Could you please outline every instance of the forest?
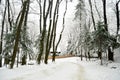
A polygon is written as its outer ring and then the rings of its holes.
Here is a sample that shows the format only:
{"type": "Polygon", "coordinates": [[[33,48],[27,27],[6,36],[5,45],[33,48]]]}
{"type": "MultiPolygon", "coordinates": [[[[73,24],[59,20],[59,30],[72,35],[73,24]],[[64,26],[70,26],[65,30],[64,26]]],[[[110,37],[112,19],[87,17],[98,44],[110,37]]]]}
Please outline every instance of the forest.
{"type": "Polygon", "coordinates": [[[120,0],[0,0],[0,80],[119,80],[120,78],[120,20],[120,0]]]}
{"type": "MultiPolygon", "coordinates": [[[[118,55],[120,56],[120,4],[120,0],[0,0],[0,65],[1,71],[5,66],[5,69],[12,69],[27,65],[33,66],[34,64],[42,66],[41,64],[44,64],[49,65],[49,61],[55,63],[58,58],[63,59],[63,61],[66,57],[68,58],[75,57],[80,59],[80,61],[86,61],[89,63],[91,61],[95,62],[97,59],[99,62],[99,66],[103,66],[110,62],[114,63],[118,62],[116,61],[119,57],[116,58],[115,56],[118,55]],[[28,63],[31,61],[33,63],[28,63]]],[[[74,79],[77,80],[84,80],[82,79],[74,79]]],[[[118,68],[114,66],[113,66],[112,68],[118,68]]],[[[80,63],[83,64],[82,62],[80,63]]],[[[72,64],[67,64],[70,65],[72,64]]],[[[119,79],[114,79],[117,80],[119,79]]]]}

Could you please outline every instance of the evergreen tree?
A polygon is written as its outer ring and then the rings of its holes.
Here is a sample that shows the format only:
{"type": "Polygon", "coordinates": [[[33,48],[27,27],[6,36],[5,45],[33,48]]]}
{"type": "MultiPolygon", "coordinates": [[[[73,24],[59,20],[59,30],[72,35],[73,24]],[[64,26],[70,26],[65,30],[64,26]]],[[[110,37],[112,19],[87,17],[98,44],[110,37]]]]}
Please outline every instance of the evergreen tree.
{"type": "Polygon", "coordinates": [[[105,25],[102,23],[104,22],[98,22],[96,31],[93,31],[93,35],[92,33],[93,37],[93,41],[94,45],[98,50],[98,56],[101,60],[101,66],[103,64],[102,61],[102,52],[106,50],[109,43],[109,38],[110,34],[109,34],[107,30],[106,32],[105,25]]]}

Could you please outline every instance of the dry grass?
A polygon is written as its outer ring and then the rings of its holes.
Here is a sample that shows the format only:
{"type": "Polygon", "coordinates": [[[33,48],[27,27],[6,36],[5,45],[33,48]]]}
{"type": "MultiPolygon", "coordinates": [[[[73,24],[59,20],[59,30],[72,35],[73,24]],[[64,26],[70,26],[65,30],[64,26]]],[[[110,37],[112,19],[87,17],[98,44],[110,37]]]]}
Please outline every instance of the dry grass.
{"type": "MultiPolygon", "coordinates": [[[[57,59],[62,58],[74,57],[73,55],[66,55],[64,56],[58,56],[54,57],[57,59]]],[[[52,59],[52,56],[49,56],[49,59],[52,59]]]]}

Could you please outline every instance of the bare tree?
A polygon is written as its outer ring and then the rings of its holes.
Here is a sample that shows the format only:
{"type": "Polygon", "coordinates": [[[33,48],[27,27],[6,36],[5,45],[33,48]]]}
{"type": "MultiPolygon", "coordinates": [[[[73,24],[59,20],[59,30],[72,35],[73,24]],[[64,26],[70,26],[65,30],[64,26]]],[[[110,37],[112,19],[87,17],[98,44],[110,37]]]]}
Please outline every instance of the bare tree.
{"type": "Polygon", "coordinates": [[[53,55],[52,60],[54,63],[55,59],[55,58],[57,51],[58,46],[61,40],[63,31],[64,31],[65,25],[65,18],[67,10],[67,8],[68,0],[66,0],[65,13],[64,11],[63,20],[63,27],[60,34],[58,41],[55,47],[54,44],[55,46],[55,40],[53,40],[53,44],[54,48],[53,46],[53,55]]]}
{"type": "Polygon", "coordinates": [[[12,69],[14,65],[15,60],[17,51],[18,51],[18,46],[20,35],[21,29],[23,25],[23,22],[25,18],[25,15],[26,9],[28,5],[26,5],[30,3],[28,2],[31,0],[27,0],[25,1],[24,1],[22,5],[22,9],[20,13],[21,13],[20,16],[18,14],[19,18],[19,19],[16,24],[17,26],[17,30],[15,39],[15,43],[14,47],[11,61],[10,65],[10,69],[12,69]]]}
{"type": "MultiPolygon", "coordinates": [[[[42,55],[46,53],[47,48],[46,48],[46,37],[49,37],[47,36],[47,25],[46,24],[47,24],[47,20],[48,20],[48,15],[52,13],[52,11],[51,10],[52,8],[51,7],[53,4],[52,4],[53,0],[49,0],[49,1],[45,0],[43,1],[43,7],[41,6],[42,4],[41,4],[41,1],[39,1],[39,6],[40,6],[40,20],[41,22],[40,22],[40,46],[39,47],[41,48],[39,50],[41,51],[39,53],[37,58],[37,63],[40,64],[41,58],[42,55]],[[45,5],[48,3],[48,6],[45,5]]],[[[48,23],[50,25],[51,28],[51,20],[50,23],[48,23]]],[[[51,17],[51,16],[50,16],[51,17]]],[[[51,19],[51,18],[50,19],[51,19]]],[[[49,34],[48,34],[49,35],[49,34]]],[[[48,43],[48,42],[47,43],[48,43]]]]}
{"type": "Polygon", "coordinates": [[[50,51],[50,50],[52,43],[53,38],[54,26],[55,28],[54,24],[51,24],[55,22],[56,14],[57,7],[58,3],[59,0],[56,1],[55,10],[54,8],[54,13],[52,14],[53,9],[53,0],[51,1],[50,12],[49,23],[50,21],[49,26],[47,38],[46,48],[46,52],[44,62],[46,65],[48,62],[48,58],[50,51]],[[52,16],[52,15],[53,15],[53,19],[52,16]],[[52,25],[53,25],[53,26],[52,27],[52,25]]]}

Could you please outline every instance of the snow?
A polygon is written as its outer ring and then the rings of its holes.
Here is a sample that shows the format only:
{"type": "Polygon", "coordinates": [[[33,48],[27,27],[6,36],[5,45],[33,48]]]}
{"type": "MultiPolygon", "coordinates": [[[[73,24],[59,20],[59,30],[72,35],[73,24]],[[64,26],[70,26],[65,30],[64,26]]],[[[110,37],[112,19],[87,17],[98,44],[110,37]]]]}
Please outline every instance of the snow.
{"type": "Polygon", "coordinates": [[[34,65],[19,66],[18,68],[10,69],[4,67],[0,69],[0,80],[119,80],[120,78],[120,63],[113,62],[109,62],[102,66],[100,65],[100,61],[95,59],[93,59],[90,61],[85,61],[87,60],[80,61],[80,58],[78,57],[70,57],[72,58],[57,59],[56,62],[52,63],[50,59],[48,65],[42,63],[41,65],[34,64],[34,65]]]}
{"type": "Polygon", "coordinates": [[[80,63],[84,68],[86,75],[85,73],[86,80],[120,80],[120,75],[119,77],[120,73],[120,63],[112,63],[110,62],[109,64],[105,64],[101,66],[100,65],[100,61],[98,60],[96,61],[91,61],[85,62],[87,61],[80,62],[80,63]]]}
{"type": "Polygon", "coordinates": [[[70,62],[68,61],[67,63],[67,60],[63,61],[65,60],[60,60],[60,59],[55,63],[50,63],[47,65],[43,64],[39,65],[34,65],[20,66],[19,68],[9,69],[4,68],[0,69],[0,80],[40,80],[38,79],[43,80],[83,80],[82,77],[78,77],[83,75],[83,71],[81,70],[83,70],[81,66],[76,64],[77,63],[70,62]]]}

